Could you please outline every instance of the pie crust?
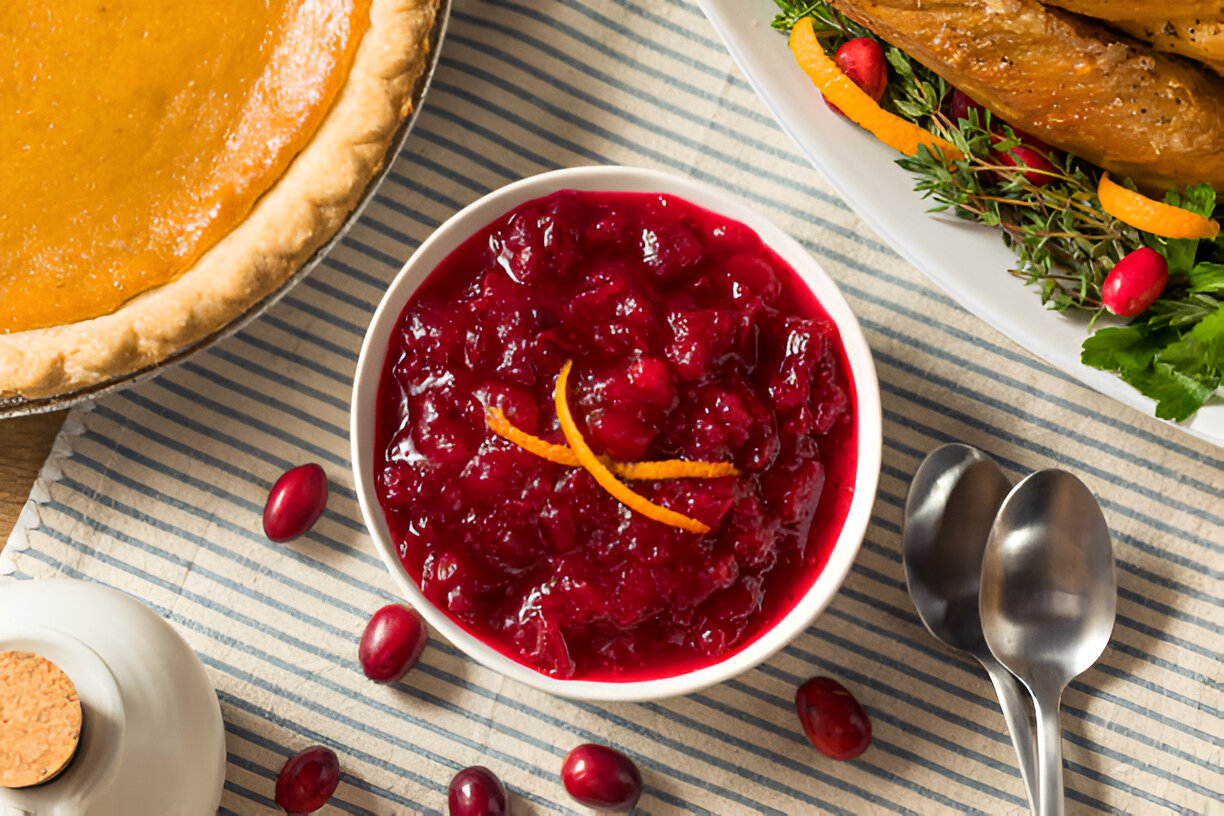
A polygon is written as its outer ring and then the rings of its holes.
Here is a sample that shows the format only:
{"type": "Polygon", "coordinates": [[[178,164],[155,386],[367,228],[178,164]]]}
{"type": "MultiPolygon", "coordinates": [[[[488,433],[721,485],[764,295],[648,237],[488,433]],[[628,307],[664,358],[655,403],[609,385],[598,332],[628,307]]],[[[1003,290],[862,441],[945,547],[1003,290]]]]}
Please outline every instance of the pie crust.
{"type": "Polygon", "coordinates": [[[428,38],[440,0],[372,0],[370,25],[357,49],[349,76],[318,130],[275,185],[258,200],[246,219],[174,281],[139,295],[111,314],[74,323],[0,335],[0,397],[35,398],[66,394],[143,369],[221,329],[277,289],[342,225],[380,169],[398,125],[411,111],[413,90],[427,63],[428,38]]]}

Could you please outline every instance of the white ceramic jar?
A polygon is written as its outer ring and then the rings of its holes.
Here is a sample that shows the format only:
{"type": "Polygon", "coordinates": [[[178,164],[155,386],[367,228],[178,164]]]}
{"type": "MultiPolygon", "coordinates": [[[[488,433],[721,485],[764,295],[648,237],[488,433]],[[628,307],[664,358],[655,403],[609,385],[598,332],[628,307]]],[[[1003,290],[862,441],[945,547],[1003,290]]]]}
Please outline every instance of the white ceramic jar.
{"type": "Polygon", "coordinates": [[[20,789],[0,789],[0,816],[193,816],[216,813],[221,797],[226,765],[224,729],[217,697],[198,657],[171,625],[134,598],[101,585],[70,579],[0,582],[0,651],[30,651],[56,664],[74,684],[82,707],[82,730],[76,754],[62,773],[44,784],[20,789]]]}

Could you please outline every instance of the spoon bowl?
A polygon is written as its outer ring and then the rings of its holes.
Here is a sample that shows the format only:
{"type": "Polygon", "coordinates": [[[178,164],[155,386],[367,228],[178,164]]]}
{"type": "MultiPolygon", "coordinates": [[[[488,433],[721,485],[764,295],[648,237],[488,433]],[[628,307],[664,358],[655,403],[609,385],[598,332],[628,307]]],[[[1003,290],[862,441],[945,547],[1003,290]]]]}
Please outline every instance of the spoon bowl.
{"type": "Polygon", "coordinates": [[[1077,477],[1057,469],[1036,472],[1020,482],[1004,500],[990,533],[983,559],[980,610],[984,636],[992,654],[1028,688],[1034,698],[1038,723],[1039,814],[1063,813],[1061,738],[1058,720],[1062,692],[1070,681],[1096,662],[1111,638],[1115,618],[1117,590],[1113,550],[1107,523],[1094,496],[1077,477]]]}
{"type": "Polygon", "coordinates": [[[1113,552],[1108,527],[1095,497],[1079,479],[1065,471],[1051,470],[1037,472],[1020,482],[1002,504],[988,540],[983,561],[981,600],[981,618],[986,640],[993,654],[1027,684],[1061,687],[1094,664],[1110,640],[1115,619],[1117,590],[1113,552]]]}
{"type": "Polygon", "coordinates": [[[964,444],[947,444],[931,452],[920,465],[911,482],[905,508],[903,531],[903,562],[908,588],[922,623],[939,640],[953,648],[978,656],[991,657],[983,636],[979,613],[979,596],[982,556],[997,511],[1012,486],[999,467],[979,450],[964,444]]]}
{"type": "Polygon", "coordinates": [[[998,465],[978,449],[964,444],[948,444],[935,449],[924,459],[914,475],[907,495],[902,532],[903,562],[909,592],[923,625],[939,640],[951,648],[974,657],[983,666],[994,685],[1017,754],[1021,776],[1031,803],[1035,801],[1035,755],[1028,707],[1016,679],[994,658],[985,641],[979,613],[979,595],[983,554],[996,513],[1012,486],[998,465]]]}

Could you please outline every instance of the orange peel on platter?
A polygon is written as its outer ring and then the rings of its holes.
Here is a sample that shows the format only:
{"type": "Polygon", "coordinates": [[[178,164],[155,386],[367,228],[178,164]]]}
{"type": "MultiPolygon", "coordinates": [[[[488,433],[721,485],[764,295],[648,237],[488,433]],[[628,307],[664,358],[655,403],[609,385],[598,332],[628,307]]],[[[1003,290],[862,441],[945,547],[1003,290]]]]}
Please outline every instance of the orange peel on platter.
{"type": "Polygon", "coordinates": [[[869,131],[881,141],[908,156],[916,155],[920,146],[925,145],[934,151],[937,147],[948,160],[963,159],[963,153],[950,142],[911,122],[884,109],[869,95],[855,84],[825,51],[819,40],[810,17],[803,17],[793,25],[789,40],[789,47],[799,66],[819,89],[827,101],[835,105],[852,121],[869,131]]]}
{"type": "Polygon", "coordinates": [[[1150,198],[1120,185],[1111,180],[1107,173],[1103,173],[1098,185],[1097,196],[1102,208],[1105,213],[1130,226],[1154,235],[1177,239],[1214,239],[1221,228],[1217,222],[1197,213],[1150,198]]]}

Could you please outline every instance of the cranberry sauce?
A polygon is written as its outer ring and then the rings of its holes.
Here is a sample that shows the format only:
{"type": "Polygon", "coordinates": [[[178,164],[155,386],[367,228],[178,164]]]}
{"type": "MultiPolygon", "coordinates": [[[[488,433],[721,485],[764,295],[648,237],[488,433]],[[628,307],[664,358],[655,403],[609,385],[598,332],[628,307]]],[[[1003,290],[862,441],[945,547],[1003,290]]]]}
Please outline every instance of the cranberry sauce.
{"type": "Polygon", "coordinates": [[[442,262],[405,307],[389,348],[378,399],[377,490],[402,562],[428,598],[474,636],[529,667],[560,678],[629,681],[671,676],[708,665],[748,644],[793,607],[823,568],[850,506],[856,455],[853,386],[836,328],[792,269],[745,226],[667,195],[563,191],[525,204],[474,235],[442,262]],[[632,512],[603,490],[585,470],[549,462],[495,435],[485,425],[485,407],[497,405],[518,428],[564,446],[552,399],[557,374],[567,359],[574,361],[568,398],[580,429],[596,453],[624,462],[676,458],[735,463],[740,476],[628,483],[648,499],[706,523],[712,531],[700,537],[632,512]]]}

